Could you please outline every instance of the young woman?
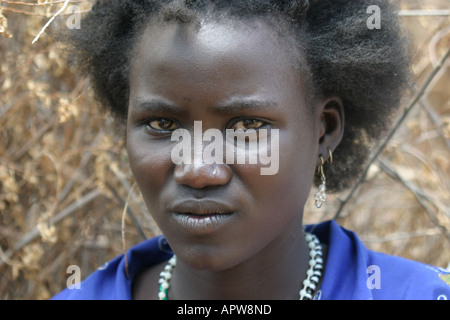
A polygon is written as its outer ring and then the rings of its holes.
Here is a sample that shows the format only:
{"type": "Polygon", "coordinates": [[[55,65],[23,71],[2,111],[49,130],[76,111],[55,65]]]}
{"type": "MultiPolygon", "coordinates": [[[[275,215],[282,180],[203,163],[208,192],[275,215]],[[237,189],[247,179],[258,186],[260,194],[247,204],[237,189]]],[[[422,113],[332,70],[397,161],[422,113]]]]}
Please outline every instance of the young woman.
{"type": "Polygon", "coordinates": [[[308,0],[288,1],[253,0],[248,1],[156,0],[99,0],[72,36],[73,52],[80,67],[90,76],[99,100],[117,116],[127,121],[127,143],[130,165],[145,202],[164,235],[139,244],[102,267],[81,283],[81,289],[64,290],[55,299],[443,299],[450,297],[448,277],[442,270],[411,261],[366,250],[356,235],[331,221],[312,226],[302,227],[303,210],[313,183],[317,184],[316,205],[321,206],[328,192],[340,191],[349,186],[361,170],[370,147],[387,130],[409,76],[407,49],[392,7],[387,1],[308,0]],[[369,28],[367,8],[376,5],[381,15],[379,28],[369,28]],[[272,172],[264,175],[262,169],[269,166],[267,159],[274,160],[272,172]],[[248,151],[241,162],[234,156],[244,149],[248,151]],[[257,141],[257,147],[251,148],[251,137],[257,141]],[[248,136],[238,141],[241,133],[248,136]]]}

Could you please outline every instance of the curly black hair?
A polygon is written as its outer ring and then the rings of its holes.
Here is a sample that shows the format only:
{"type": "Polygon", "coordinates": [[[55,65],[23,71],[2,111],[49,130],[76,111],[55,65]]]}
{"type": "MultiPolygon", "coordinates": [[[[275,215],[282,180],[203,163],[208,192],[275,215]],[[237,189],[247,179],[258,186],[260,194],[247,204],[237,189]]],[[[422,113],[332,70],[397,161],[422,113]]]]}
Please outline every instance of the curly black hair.
{"type": "Polygon", "coordinates": [[[343,139],[333,154],[334,161],[332,165],[325,167],[327,178],[327,189],[332,192],[340,191],[350,186],[352,182],[362,171],[373,144],[386,132],[399,105],[402,93],[410,82],[410,58],[408,42],[402,34],[395,8],[388,0],[208,0],[97,0],[92,9],[81,21],[81,29],[72,31],[69,36],[70,52],[68,56],[91,79],[94,91],[101,104],[121,119],[126,119],[129,94],[129,82],[128,75],[131,51],[134,42],[150,18],[156,18],[162,21],[177,21],[181,23],[191,23],[202,17],[237,19],[265,18],[278,21],[280,26],[287,26],[285,35],[299,42],[310,76],[310,86],[316,95],[341,97],[345,112],[345,126],[343,139]],[[367,21],[371,15],[367,8],[372,5],[378,6],[381,17],[379,28],[368,28],[367,21]]]}

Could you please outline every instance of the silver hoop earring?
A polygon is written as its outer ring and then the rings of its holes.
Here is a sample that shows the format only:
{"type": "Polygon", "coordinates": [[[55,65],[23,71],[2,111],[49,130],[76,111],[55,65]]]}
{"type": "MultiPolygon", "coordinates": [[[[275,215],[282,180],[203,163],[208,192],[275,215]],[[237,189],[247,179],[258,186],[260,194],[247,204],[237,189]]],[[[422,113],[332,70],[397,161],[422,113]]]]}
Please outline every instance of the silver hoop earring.
{"type": "Polygon", "coordinates": [[[325,177],[323,168],[324,162],[322,155],[319,155],[320,161],[321,159],[321,164],[318,168],[318,173],[320,174],[321,180],[322,181],[317,190],[314,196],[315,204],[316,208],[321,208],[324,203],[325,203],[327,195],[326,194],[326,179],[325,177]]]}

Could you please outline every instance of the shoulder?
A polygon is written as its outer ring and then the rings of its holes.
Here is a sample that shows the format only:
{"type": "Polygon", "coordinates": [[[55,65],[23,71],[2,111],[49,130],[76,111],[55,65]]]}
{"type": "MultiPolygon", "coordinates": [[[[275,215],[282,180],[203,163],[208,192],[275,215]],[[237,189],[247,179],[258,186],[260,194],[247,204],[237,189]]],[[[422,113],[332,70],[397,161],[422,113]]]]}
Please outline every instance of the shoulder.
{"type": "Polygon", "coordinates": [[[326,243],[329,249],[321,290],[321,298],[326,299],[376,299],[393,300],[414,299],[421,300],[450,299],[450,272],[445,269],[431,266],[418,262],[395,256],[377,252],[367,249],[355,233],[340,226],[335,221],[329,221],[316,225],[308,226],[306,230],[311,230],[318,235],[320,241],[326,243]]]}
{"type": "Polygon", "coordinates": [[[429,265],[399,257],[371,251],[367,249],[368,261],[367,259],[368,287],[372,288],[374,298],[385,299],[429,300],[445,300],[450,299],[450,274],[449,270],[429,265]],[[376,287],[374,284],[377,277],[379,285],[376,287]]]}
{"type": "Polygon", "coordinates": [[[52,300],[101,300],[118,299],[117,295],[123,292],[126,287],[126,276],[121,277],[120,267],[123,263],[123,257],[119,256],[105,263],[80,283],[77,284],[72,287],[68,287],[53,297],[52,300]],[[116,282],[116,278],[122,278],[121,281],[116,282]],[[117,288],[118,284],[124,288],[117,288]]]}
{"type": "Polygon", "coordinates": [[[116,257],[103,265],[84,280],[79,285],[72,288],[66,288],[51,299],[56,300],[128,300],[132,298],[132,283],[141,270],[149,268],[169,259],[173,254],[164,237],[159,236],[140,243],[128,250],[126,254],[126,260],[124,254],[116,257]]]}

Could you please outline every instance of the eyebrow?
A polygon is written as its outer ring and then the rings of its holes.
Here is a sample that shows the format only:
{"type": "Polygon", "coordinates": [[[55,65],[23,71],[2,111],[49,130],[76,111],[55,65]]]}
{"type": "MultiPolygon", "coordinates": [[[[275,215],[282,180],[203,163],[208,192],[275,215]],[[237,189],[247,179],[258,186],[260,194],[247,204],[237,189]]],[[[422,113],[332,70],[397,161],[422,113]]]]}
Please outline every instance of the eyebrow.
{"type": "Polygon", "coordinates": [[[266,111],[277,107],[279,105],[275,102],[270,100],[261,100],[250,98],[245,98],[243,99],[237,99],[226,102],[222,104],[219,104],[213,107],[214,111],[221,114],[231,114],[248,111],[266,111]]]}
{"type": "MultiPolygon", "coordinates": [[[[213,111],[219,114],[228,115],[249,111],[266,111],[277,107],[279,105],[275,102],[270,100],[261,100],[250,98],[244,98],[242,99],[235,99],[222,103],[216,105],[212,107],[212,111],[213,111]]],[[[177,114],[182,114],[187,113],[185,109],[179,106],[173,104],[162,98],[151,98],[153,99],[146,100],[138,99],[132,102],[133,110],[136,112],[168,113],[177,114]]]]}
{"type": "Polygon", "coordinates": [[[165,100],[161,98],[151,98],[153,99],[146,100],[138,99],[133,101],[132,104],[134,112],[145,112],[160,113],[164,113],[168,112],[174,114],[181,114],[186,113],[184,109],[165,100]]]}

